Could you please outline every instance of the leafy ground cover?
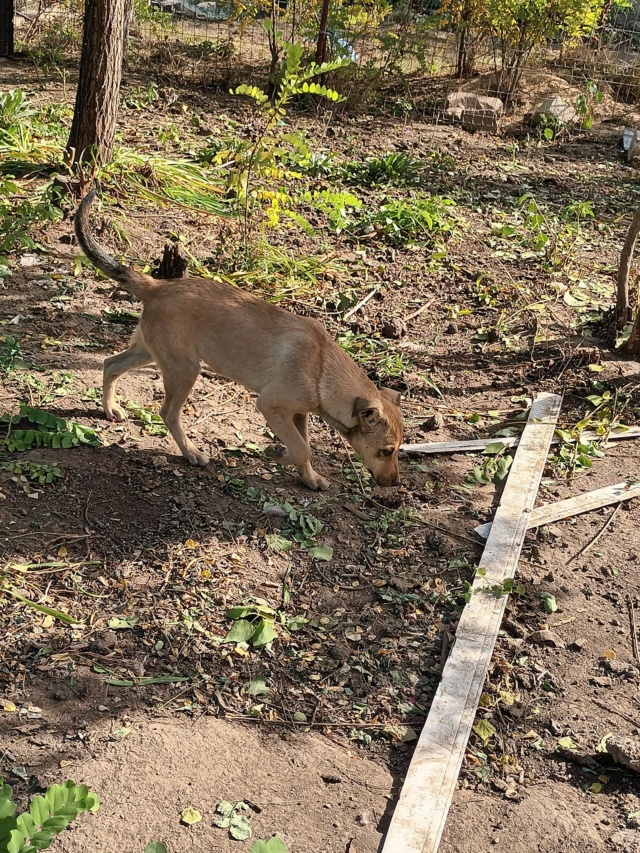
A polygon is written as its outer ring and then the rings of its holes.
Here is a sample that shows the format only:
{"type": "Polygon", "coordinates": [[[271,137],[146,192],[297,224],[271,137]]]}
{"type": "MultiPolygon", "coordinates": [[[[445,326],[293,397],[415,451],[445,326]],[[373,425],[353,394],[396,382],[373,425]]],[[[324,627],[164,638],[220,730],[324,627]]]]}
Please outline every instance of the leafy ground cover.
{"type": "MultiPolygon", "coordinates": [[[[509,463],[506,454],[403,459],[400,490],[376,490],[336,436],[317,423],[312,432],[320,471],[333,483],[330,493],[312,495],[262,453],[271,440],[246,391],[203,373],[185,410],[188,433],[214,456],[208,469],[193,470],[180,457],[158,418],[162,382],[153,368],[126,377],[119,389],[132,418],[120,425],[106,423],[98,407],[102,359],[125,346],[140,307],[81,262],[74,245],[59,149],[69,114],[56,82],[32,84],[0,109],[2,277],[0,288],[0,476],[1,480],[0,683],[1,770],[20,798],[58,779],[68,761],[100,796],[102,808],[55,842],[109,849],[121,810],[129,827],[119,846],[139,850],[154,838],[199,850],[238,848],[214,822],[216,804],[247,802],[257,839],[281,832],[292,851],[376,850],[416,737],[430,705],[481,548],[472,527],[489,518],[509,463]],[[129,787],[150,790],[156,833],[145,837],[139,802],[125,794],[117,807],[108,803],[129,787]],[[196,808],[206,818],[188,827],[179,821],[184,808],[196,808]],[[177,788],[158,781],[172,761],[181,781],[177,788]],[[282,794],[286,765],[295,768],[296,790],[282,794]],[[184,781],[196,765],[216,783],[184,781]],[[195,720],[216,741],[199,736],[195,720]]],[[[105,202],[97,221],[103,242],[142,267],[157,265],[164,241],[180,238],[196,273],[221,277],[322,321],[374,378],[403,392],[409,442],[517,433],[536,391],[565,392],[561,440],[546,470],[540,500],[549,501],[637,475],[638,444],[583,443],[581,432],[638,422],[637,368],[612,347],[609,312],[619,248],[640,192],[605,125],[551,140],[525,136],[501,140],[384,116],[321,116],[287,105],[284,128],[240,96],[162,88],[145,100],[149,80],[124,88],[119,154],[99,178],[105,202]]],[[[640,805],[635,779],[603,759],[596,749],[607,733],[633,734],[640,714],[629,610],[638,591],[638,506],[622,507],[597,545],[579,555],[611,511],[570,520],[529,536],[463,771],[443,850],[480,851],[495,843],[521,850],[603,850],[633,828],[640,805]]],[[[10,69],[2,68],[7,88],[17,85],[10,69]]]]}

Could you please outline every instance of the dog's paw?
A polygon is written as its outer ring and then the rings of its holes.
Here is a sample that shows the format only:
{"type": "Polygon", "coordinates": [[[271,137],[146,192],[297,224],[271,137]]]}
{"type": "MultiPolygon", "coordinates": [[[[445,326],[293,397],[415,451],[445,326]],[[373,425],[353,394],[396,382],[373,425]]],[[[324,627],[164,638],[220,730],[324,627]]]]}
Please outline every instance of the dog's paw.
{"type": "Polygon", "coordinates": [[[264,452],[266,457],[275,460],[279,460],[287,454],[287,450],[284,446],[280,445],[271,445],[266,448],[264,452]]]}
{"type": "Polygon", "coordinates": [[[105,407],[105,414],[108,420],[119,422],[125,421],[128,417],[127,412],[120,406],[116,404],[113,404],[109,407],[105,407]]]}
{"type": "Polygon", "coordinates": [[[208,455],[194,448],[184,455],[192,465],[198,465],[205,466],[209,464],[210,459],[208,455]]]}
{"type": "Polygon", "coordinates": [[[330,484],[328,480],[314,472],[314,474],[312,477],[308,477],[302,478],[304,483],[311,489],[315,491],[316,490],[324,491],[330,489],[330,484]]]}

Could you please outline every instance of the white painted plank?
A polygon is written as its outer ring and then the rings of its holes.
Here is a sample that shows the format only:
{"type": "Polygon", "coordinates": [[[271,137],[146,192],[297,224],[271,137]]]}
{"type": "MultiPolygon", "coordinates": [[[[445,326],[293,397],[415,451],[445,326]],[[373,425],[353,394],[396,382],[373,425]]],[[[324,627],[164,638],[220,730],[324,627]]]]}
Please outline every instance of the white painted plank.
{"type": "MultiPolygon", "coordinates": [[[[496,437],[492,438],[458,441],[438,442],[419,444],[403,444],[399,449],[405,453],[433,455],[475,452],[484,450],[488,445],[499,442],[508,448],[517,446],[519,442],[519,437],[496,437]]],[[[640,438],[640,427],[630,427],[626,430],[610,434],[604,447],[610,446],[610,442],[625,439],[640,438]]],[[[594,433],[586,432],[581,435],[582,440],[587,442],[597,440],[602,437],[594,433]]],[[[559,440],[554,438],[553,443],[558,443],[559,440]]]]}
{"type": "Polygon", "coordinates": [[[444,668],[441,681],[414,753],[385,841],[382,853],[434,853],[438,848],[503,614],[507,597],[495,595],[492,589],[514,576],[528,523],[528,516],[533,508],[561,404],[561,397],[542,393],[535,400],[513,462],[480,564],[486,573],[474,579],[472,597],[464,609],[457,629],[455,642],[444,668]]]}
{"type": "MultiPolygon", "coordinates": [[[[551,523],[636,497],[640,497],[640,483],[629,485],[625,482],[605,487],[535,508],[531,514],[528,525],[528,529],[534,528],[551,523]]],[[[488,522],[473,528],[483,539],[488,536],[492,523],[488,522]]]]}

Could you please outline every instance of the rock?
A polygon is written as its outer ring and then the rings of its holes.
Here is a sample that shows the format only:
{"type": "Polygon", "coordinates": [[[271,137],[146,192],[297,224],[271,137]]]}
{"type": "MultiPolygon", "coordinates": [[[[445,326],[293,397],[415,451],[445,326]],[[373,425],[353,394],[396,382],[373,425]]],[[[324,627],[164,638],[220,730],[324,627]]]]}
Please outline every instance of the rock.
{"type": "Polygon", "coordinates": [[[611,755],[615,762],[637,773],[640,773],[640,739],[636,738],[620,738],[613,736],[606,739],[606,749],[608,754],[611,755]]]}
{"type": "Polygon", "coordinates": [[[533,124],[540,124],[543,118],[555,120],[560,126],[564,125],[574,123],[578,120],[578,115],[574,107],[566,103],[563,99],[556,95],[548,97],[534,108],[532,116],[533,124]]]}
{"type": "Polygon", "coordinates": [[[401,318],[393,318],[385,322],[381,329],[381,335],[386,338],[391,339],[398,339],[406,335],[407,331],[406,323],[401,318]]]}
{"type": "Polygon", "coordinates": [[[600,676],[590,677],[589,682],[596,687],[607,687],[607,688],[611,686],[611,682],[609,678],[600,676]]]}
{"type": "Polygon", "coordinates": [[[629,679],[634,679],[640,675],[640,670],[634,666],[618,660],[603,659],[603,665],[606,670],[613,675],[629,679]]]}
{"type": "Polygon", "coordinates": [[[640,833],[634,830],[622,830],[615,833],[610,840],[612,845],[617,853],[640,853],[640,833]]]}
{"type": "Polygon", "coordinates": [[[527,641],[538,645],[549,646],[560,649],[565,648],[565,644],[559,637],[549,630],[541,630],[528,634],[527,641]]]}
{"type": "Polygon", "coordinates": [[[635,131],[630,143],[629,147],[627,150],[627,162],[637,164],[640,160],[640,131],[635,131]]]}
{"type": "Polygon", "coordinates": [[[19,263],[23,267],[31,267],[39,265],[41,261],[39,257],[33,254],[25,254],[21,256],[19,263]]]}
{"type": "Polygon", "coordinates": [[[420,430],[423,432],[429,432],[436,431],[442,428],[444,422],[442,415],[438,412],[435,413],[426,418],[420,425],[420,430]]]}
{"type": "Polygon", "coordinates": [[[462,127],[468,131],[483,131],[494,135],[498,133],[498,116],[496,112],[484,110],[465,110],[461,117],[462,127]]]}
{"type": "Polygon", "coordinates": [[[578,651],[578,652],[583,650],[587,644],[587,640],[584,638],[576,638],[570,645],[570,649],[573,651],[578,651]]]}
{"type": "Polygon", "coordinates": [[[483,96],[469,92],[460,91],[451,94],[448,99],[445,115],[450,119],[461,122],[464,129],[471,131],[483,131],[494,134],[498,133],[498,120],[504,110],[504,103],[498,98],[483,96]]]}
{"type": "Polygon", "coordinates": [[[462,115],[465,111],[486,112],[491,112],[495,113],[497,117],[501,116],[504,110],[504,105],[501,99],[493,97],[479,95],[471,92],[458,91],[449,95],[447,102],[447,112],[452,111],[459,111],[458,117],[462,119],[462,115]]]}
{"type": "Polygon", "coordinates": [[[447,326],[445,330],[447,334],[456,334],[458,331],[458,326],[455,322],[450,322],[447,326]]]}

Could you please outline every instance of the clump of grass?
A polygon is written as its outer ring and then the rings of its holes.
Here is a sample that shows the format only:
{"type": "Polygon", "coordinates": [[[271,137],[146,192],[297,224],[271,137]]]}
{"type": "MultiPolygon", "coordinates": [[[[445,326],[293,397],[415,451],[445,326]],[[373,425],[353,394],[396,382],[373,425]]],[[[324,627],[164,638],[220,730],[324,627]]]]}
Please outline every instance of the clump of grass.
{"type": "Polygon", "coordinates": [[[163,203],[227,218],[232,212],[224,197],[226,190],[221,168],[207,170],[200,165],[187,159],[169,158],[157,155],[146,156],[125,148],[116,149],[113,161],[99,170],[98,176],[104,189],[119,198],[134,197],[138,199],[142,198],[154,204],[163,203]]]}
{"type": "Polygon", "coordinates": [[[423,162],[405,153],[397,152],[391,152],[379,157],[369,158],[363,162],[351,162],[344,165],[339,169],[340,176],[345,183],[351,185],[359,185],[368,187],[383,186],[409,187],[418,185],[422,182],[425,166],[423,162]]]}

